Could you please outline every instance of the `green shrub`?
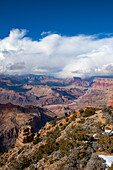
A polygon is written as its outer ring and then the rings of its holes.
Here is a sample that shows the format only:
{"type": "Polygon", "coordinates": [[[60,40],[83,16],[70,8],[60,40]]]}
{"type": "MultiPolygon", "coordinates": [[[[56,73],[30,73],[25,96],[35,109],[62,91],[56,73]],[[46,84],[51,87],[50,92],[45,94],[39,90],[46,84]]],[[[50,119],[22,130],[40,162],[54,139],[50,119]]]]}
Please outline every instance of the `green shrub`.
{"type": "Polygon", "coordinates": [[[32,165],[32,161],[26,157],[24,156],[23,156],[20,162],[19,162],[15,160],[11,162],[11,165],[12,169],[24,170],[23,169],[30,166],[31,163],[32,165]]]}
{"type": "Polygon", "coordinates": [[[60,155],[63,156],[67,155],[68,156],[70,152],[71,146],[72,148],[71,142],[68,141],[70,140],[65,139],[67,140],[61,140],[59,145],[60,155]]]}
{"type": "Polygon", "coordinates": [[[99,141],[100,146],[102,150],[109,153],[113,153],[113,136],[109,136],[109,134],[104,134],[103,138],[100,138],[99,141]]]}
{"type": "Polygon", "coordinates": [[[45,156],[43,155],[49,155],[54,151],[58,150],[59,148],[58,142],[57,144],[55,141],[56,140],[50,140],[52,141],[47,141],[45,145],[41,145],[38,150],[34,155],[33,158],[35,161],[36,162],[37,162],[45,156]]]}
{"type": "Polygon", "coordinates": [[[85,112],[84,111],[82,108],[78,111],[81,113],[85,112]]]}
{"type": "Polygon", "coordinates": [[[59,137],[60,133],[58,129],[56,128],[54,131],[48,132],[46,138],[47,136],[46,144],[45,145],[41,145],[38,150],[34,155],[33,158],[35,161],[36,162],[43,158],[45,154],[46,155],[50,155],[53,151],[57,151],[59,149],[59,145],[56,141],[57,138],[59,137]]]}
{"type": "Polygon", "coordinates": [[[56,128],[54,131],[47,132],[46,138],[47,136],[47,141],[50,140],[50,141],[53,140],[57,139],[60,135],[60,131],[56,128]]]}
{"type": "Polygon", "coordinates": [[[72,126],[72,130],[71,128],[70,132],[67,132],[67,137],[71,142],[73,146],[74,148],[74,146],[78,146],[82,145],[82,142],[85,141],[89,140],[91,138],[87,135],[88,133],[88,131],[83,129],[82,126],[78,126],[80,125],[76,126],[73,128],[72,126]]]}
{"type": "Polygon", "coordinates": [[[84,111],[82,115],[84,117],[88,117],[95,114],[96,109],[92,107],[87,107],[84,111]]]}

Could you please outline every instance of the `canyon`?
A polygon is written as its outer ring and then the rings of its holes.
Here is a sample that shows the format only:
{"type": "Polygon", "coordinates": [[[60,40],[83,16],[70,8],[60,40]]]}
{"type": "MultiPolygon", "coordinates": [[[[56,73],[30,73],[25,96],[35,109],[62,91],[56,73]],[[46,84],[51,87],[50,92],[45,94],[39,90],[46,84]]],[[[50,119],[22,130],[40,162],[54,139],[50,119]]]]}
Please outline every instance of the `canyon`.
{"type": "Polygon", "coordinates": [[[0,144],[1,152],[3,152],[14,145],[20,127],[27,124],[32,126],[35,131],[39,131],[40,128],[46,124],[46,122],[56,119],[60,119],[65,116],[70,115],[74,112],[80,110],[78,109],[84,108],[88,106],[91,107],[102,108],[104,105],[109,106],[113,106],[113,78],[94,77],[87,79],[82,79],[78,77],[75,77],[71,79],[59,79],[46,76],[42,76],[29,75],[25,76],[1,76],[0,79],[0,138],[0,144]]]}
{"type": "Polygon", "coordinates": [[[67,107],[70,112],[71,112],[87,106],[101,107],[104,105],[113,106],[113,78],[94,77],[86,79],[84,79],[77,77],[72,78],[68,79],[60,79],[47,76],[43,76],[27,75],[28,76],[23,76],[2,77],[0,79],[0,103],[3,104],[9,103],[20,105],[20,106],[33,105],[46,108],[53,112],[58,116],[61,117],[65,114],[66,110],[67,107]]]}
{"type": "Polygon", "coordinates": [[[53,120],[56,116],[55,114],[51,112],[46,109],[44,109],[39,107],[33,106],[28,106],[24,107],[16,105],[10,104],[12,103],[9,103],[5,104],[0,104],[0,152],[8,151],[6,150],[13,146],[16,140],[18,133],[19,130],[21,126],[27,125],[31,125],[36,132],[49,121],[53,120]]]}

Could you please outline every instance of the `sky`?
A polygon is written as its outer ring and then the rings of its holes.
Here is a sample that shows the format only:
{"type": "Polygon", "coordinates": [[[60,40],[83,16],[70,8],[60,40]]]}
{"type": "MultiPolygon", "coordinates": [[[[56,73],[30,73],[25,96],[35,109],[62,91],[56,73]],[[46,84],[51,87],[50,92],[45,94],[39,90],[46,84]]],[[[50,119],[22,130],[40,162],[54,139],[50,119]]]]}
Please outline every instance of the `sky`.
{"type": "Polygon", "coordinates": [[[42,74],[49,75],[66,78],[75,76],[86,77],[98,75],[113,75],[113,0],[0,0],[0,74],[42,74]]]}

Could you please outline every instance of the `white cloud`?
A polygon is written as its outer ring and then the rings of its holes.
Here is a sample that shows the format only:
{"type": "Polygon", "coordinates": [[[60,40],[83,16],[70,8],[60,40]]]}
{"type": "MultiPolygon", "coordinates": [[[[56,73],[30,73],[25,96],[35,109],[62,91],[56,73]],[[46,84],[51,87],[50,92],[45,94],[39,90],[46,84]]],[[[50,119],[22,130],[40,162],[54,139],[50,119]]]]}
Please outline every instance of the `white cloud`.
{"type": "Polygon", "coordinates": [[[47,31],[49,32],[42,32],[41,35],[44,36],[42,35],[47,35],[51,34],[51,31],[47,31]]]}
{"type": "Polygon", "coordinates": [[[63,36],[56,34],[50,34],[45,37],[41,39],[36,41],[32,41],[29,37],[25,37],[26,33],[26,30],[13,29],[10,33],[9,36],[1,40],[0,41],[0,74],[22,74],[26,73],[43,74],[49,74],[60,77],[84,76],[105,75],[109,75],[113,74],[113,36],[110,37],[98,39],[98,36],[94,35],[87,36],[85,35],[81,35],[69,37],[63,36]]]}
{"type": "Polygon", "coordinates": [[[1,60],[5,59],[1,51],[0,53],[0,60],[1,60]]]}

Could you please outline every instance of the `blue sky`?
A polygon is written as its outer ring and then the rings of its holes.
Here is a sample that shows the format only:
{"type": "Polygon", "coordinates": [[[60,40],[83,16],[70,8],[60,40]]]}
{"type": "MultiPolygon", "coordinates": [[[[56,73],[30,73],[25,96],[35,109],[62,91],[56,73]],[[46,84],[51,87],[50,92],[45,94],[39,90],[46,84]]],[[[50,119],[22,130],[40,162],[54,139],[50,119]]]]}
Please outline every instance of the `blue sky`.
{"type": "Polygon", "coordinates": [[[41,38],[40,37],[41,32],[46,32],[50,31],[53,33],[55,32],[59,34],[64,35],[71,36],[79,34],[89,34],[108,33],[112,33],[113,31],[113,0],[0,0],[0,38],[4,38],[4,37],[8,36],[9,32],[12,28],[25,29],[29,30],[28,35],[33,39],[41,38]]]}
{"type": "Polygon", "coordinates": [[[26,74],[51,75],[53,76],[67,78],[76,76],[85,77],[100,75],[113,75],[113,0],[0,0],[0,74],[26,74]]]}

